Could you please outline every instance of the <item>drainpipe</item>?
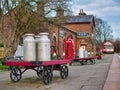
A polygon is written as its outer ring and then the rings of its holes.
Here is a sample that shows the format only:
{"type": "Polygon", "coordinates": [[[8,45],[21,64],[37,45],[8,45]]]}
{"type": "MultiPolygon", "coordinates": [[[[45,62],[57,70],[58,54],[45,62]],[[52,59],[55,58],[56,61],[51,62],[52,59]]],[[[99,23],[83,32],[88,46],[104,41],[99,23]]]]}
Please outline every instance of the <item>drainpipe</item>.
{"type": "Polygon", "coordinates": [[[60,29],[58,24],[58,56],[59,54],[59,43],[60,35],[59,34],[60,32],[59,28],[60,29]]]}

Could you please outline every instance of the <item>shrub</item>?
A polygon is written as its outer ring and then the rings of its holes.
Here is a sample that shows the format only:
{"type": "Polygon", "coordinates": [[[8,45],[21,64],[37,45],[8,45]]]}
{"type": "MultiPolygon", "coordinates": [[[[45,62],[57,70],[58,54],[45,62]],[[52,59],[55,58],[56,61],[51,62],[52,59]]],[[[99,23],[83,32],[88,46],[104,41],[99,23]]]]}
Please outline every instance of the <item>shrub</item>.
{"type": "Polygon", "coordinates": [[[2,43],[0,43],[0,47],[4,47],[4,44],[2,43]]]}

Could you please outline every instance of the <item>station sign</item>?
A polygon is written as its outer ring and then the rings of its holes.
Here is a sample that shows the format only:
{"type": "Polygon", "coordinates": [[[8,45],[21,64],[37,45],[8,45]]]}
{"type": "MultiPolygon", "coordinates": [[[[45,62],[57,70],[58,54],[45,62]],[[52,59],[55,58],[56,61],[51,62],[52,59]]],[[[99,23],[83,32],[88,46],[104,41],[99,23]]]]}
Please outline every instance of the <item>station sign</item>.
{"type": "Polygon", "coordinates": [[[77,34],[77,38],[86,38],[90,37],[90,34],[87,32],[80,32],[77,34]]]}

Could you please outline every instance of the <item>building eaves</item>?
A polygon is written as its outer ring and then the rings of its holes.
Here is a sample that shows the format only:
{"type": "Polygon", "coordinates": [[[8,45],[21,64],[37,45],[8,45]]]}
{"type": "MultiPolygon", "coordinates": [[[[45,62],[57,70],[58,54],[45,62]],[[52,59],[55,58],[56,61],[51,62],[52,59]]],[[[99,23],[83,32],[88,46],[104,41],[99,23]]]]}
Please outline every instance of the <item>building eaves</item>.
{"type": "Polygon", "coordinates": [[[67,30],[76,34],[78,33],[74,30],[72,30],[64,26],[61,27],[67,30]]]}

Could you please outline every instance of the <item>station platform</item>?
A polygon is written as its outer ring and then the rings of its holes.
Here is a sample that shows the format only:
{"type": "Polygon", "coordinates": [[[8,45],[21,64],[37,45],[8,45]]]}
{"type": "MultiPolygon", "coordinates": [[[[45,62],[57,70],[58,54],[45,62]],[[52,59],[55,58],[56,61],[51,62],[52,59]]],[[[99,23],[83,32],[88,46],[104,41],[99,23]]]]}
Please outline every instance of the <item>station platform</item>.
{"type": "Polygon", "coordinates": [[[108,74],[106,81],[104,85],[103,90],[120,90],[120,59],[119,55],[115,54],[114,54],[112,63],[111,64],[108,74]]]}

